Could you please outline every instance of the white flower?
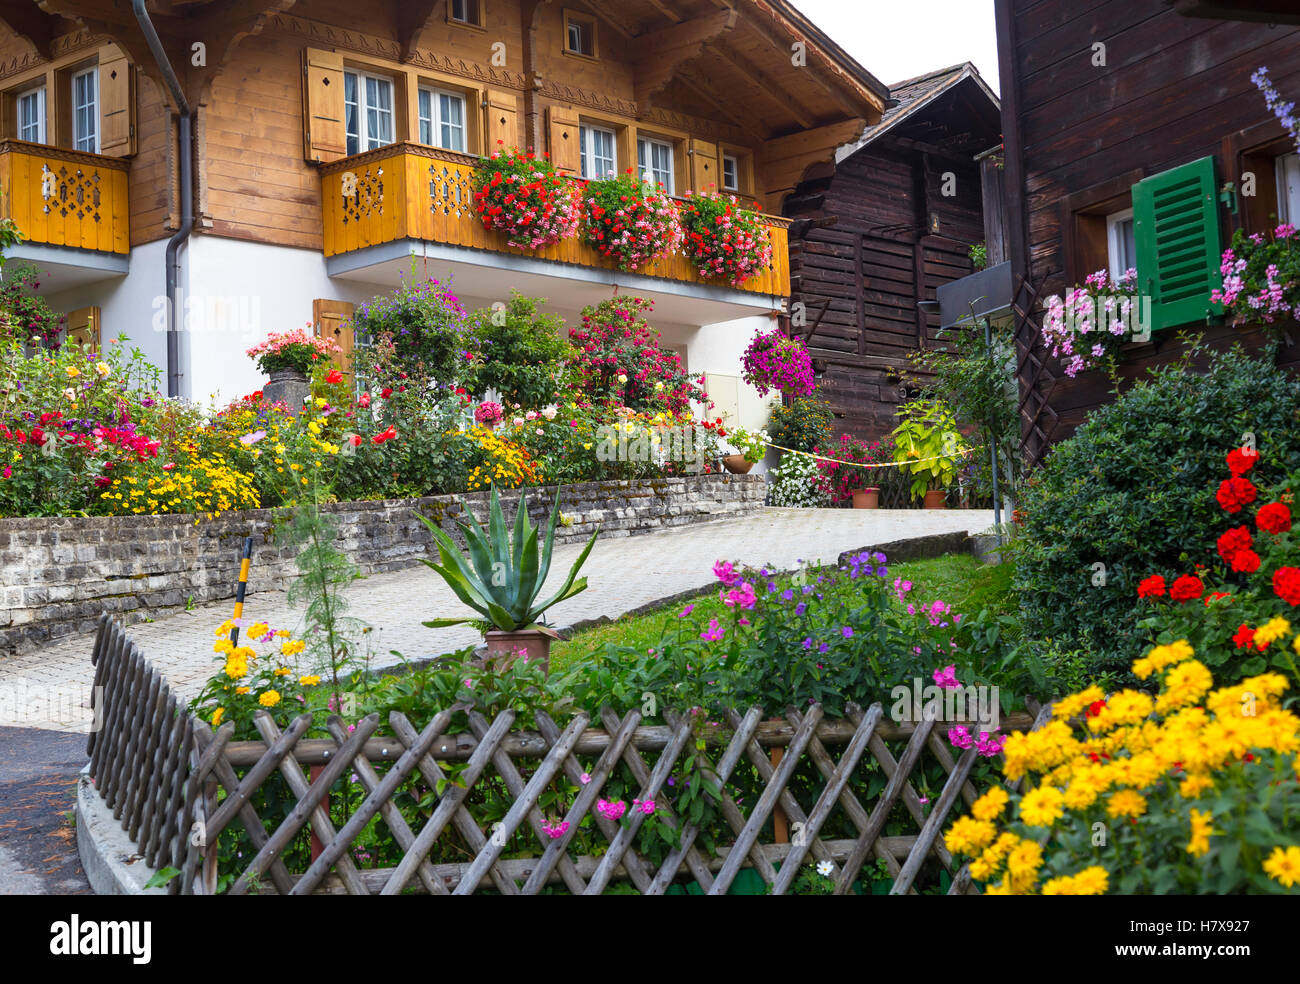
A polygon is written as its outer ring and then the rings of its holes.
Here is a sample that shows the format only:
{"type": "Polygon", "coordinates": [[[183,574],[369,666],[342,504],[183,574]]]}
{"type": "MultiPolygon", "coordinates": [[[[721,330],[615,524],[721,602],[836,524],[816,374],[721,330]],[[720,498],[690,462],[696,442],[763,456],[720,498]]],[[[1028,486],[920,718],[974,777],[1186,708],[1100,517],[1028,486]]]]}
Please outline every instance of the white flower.
{"type": "Polygon", "coordinates": [[[816,868],[818,874],[824,877],[830,877],[834,871],[834,864],[829,860],[822,860],[817,863],[816,868]]]}
{"type": "Polygon", "coordinates": [[[548,406],[541,411],[542,416],[549,420],[554,420],[557,414],[557,410],[555,406],[548,406]]]}

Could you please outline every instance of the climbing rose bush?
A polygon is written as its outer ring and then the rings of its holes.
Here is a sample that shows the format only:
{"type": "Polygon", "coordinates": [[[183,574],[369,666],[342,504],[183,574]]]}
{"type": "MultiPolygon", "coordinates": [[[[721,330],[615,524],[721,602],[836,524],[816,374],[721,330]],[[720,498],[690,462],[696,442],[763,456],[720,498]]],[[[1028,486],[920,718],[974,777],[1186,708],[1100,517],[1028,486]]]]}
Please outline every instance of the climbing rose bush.
{"type": "Polygon", "coordinates": [[[767,333],[759,333],[751,340],[742,358],[743,378],[763,396],[773,389],[794,397],[811,395],[816,387],[810,355],[801,343],[787,337],[777,329],[767,333]]]}
{"type": "Polygon", "coordinates": [[[681,248],[684,236],[676,204],[664,188],[634,179],[629,172],[621,176],[588,182],[584,197],[585,241],[603,255],[616,261],[622,270],[634,271],[660,257],[672,254],[681,248]]]}
{"type": "Polygon", "coordinates": [[[685,231],[684,251],[703,279],[724,281],[737,288],[762,271],[771,267],[773,253],[766,226],[754,211],[742,207],[736,196],[710,192],[687,195],[680,217],[685,231]]]}
{"type": "Polygon", "coordinates": [[[580,216],[577,192],[572,183],[559,173],[547,156],[513,149],[509,151],[497,150],[491,157],[480,160],[473,172],[473,200],[475,209],[485,228],[506,233],[508,245],[522,249],[537,250],[576,235],[580,216]]]}

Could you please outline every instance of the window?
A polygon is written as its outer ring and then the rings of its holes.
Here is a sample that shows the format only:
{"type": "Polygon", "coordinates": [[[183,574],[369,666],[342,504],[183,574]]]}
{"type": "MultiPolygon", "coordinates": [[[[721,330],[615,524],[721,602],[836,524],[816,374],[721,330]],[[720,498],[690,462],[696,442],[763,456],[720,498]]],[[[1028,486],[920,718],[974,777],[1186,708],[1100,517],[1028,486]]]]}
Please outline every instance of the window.
{"type": "Polygon", "coordinates": [[[1277,172],[1278,206],[1277,212],[1279,223],[1300,224],[1300,154],[1292,153],[1278,157],[1276,166],[1277,172]]]}
{"type": "Polygon", "coordinates": [[[565,10],[565,52],[596,58],[596,30],[595,21],[575,14],[565,10]]]}
{"type": "Polygon", "coordinates": [[[419,93],[419,122],[421,143],[463,153],[466,149],[465,128],[465,100],[463,96],[445,91],[420,88],[419,93]]]}
{"type": "Polygon", "coordinates": [[[579,127],[580,141],[580,173],[583,178],[600,179],[617,173],[617,167],[615,145],[615,134],[612,130],[584,125],[579,127]]]}
{"type": "Polygon", "coordinates": [[[19,94],[16,99],[17,107],[18,139],[35,143],[45,143],[45,87],[42,86],[19,94]]]}
{"type": "Polygon", "coordinates": [[[738,158],[732,155],[723,155],[722,189],[730,191],[739,191],[739,163],[738,158]]]}
{"type": "Polygon", "coordinates": [[[474,25],[481,25],[480,0],[450,0],[450,19],[457,22],[474,25]]]}
{"type": "Polygon", "coordinates": [[[1113,280],[1120,280],[1128,270],[1136,268],[1136,247],[1133,208],[1107,215],[1107,254],[1109,271],[1113,280]]]}
{"type": "Polygon", "coordinates": [[[393,82],[389,79],[353,72],[344,72],[344,87],[346,140],[346,155],[351,155],[393,143],[393,82]]]}
{"type": "Polygon", "coordinates": [[[98,96],[98,68],[91,68],[76,74],[72,77],[73,125],[74,149],[97,154],[99,148],[98,121],[99,117],[98,96]]]}
{"type": "Polygon", "coordinates": [[[663,186],[671,195],[674,191],[673,170],[673,148],[668,142],[650,138],[639,138],[638,143],[638,163],[643,179],[663,186]]]}

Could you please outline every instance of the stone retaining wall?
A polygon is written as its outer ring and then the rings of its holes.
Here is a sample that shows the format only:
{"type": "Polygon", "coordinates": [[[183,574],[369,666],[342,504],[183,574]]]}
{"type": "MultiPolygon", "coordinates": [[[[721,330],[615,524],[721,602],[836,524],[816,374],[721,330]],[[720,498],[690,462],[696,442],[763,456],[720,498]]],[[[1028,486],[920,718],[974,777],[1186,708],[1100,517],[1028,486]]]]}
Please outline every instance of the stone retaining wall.
{"type": "MultiPolygon", "coordinates": [[[[92,631],[99,612],[107,610],[130,622],[183,606],[233,597],[244,537],[255,537],[248,592],[283,589],[296,573],[291,549],[276,539],[273,513],[268,509],[227,513],[212,521],[177,515],[116,517],[0,519],[0,654],[23,652],[70,633],[92,631]]],[[[557,529],[557,541],[584,539],[599,527],[605,539],[739,515],[763,507],[766,482],[758,475],[724,475],[586,483],[561,488],[561,512],[570,525],[557,529]]],[[[454,522],[462,514],[458,496],[340,503],[324,506],[339,525],[340,544],[364,575],[410,567],[429,554],[431,536],[415,514],[421,513],[458,538],[454,522]]],[[[529,512],[537,523],[545,520],[556,490],[528,489],[529,512]]],[[[491,494],[484,492],[463,497],[479,519],[484,517],[491,494]]],[[[518,491],[501,494],[508,518],[512,518],[518,491]]]]}

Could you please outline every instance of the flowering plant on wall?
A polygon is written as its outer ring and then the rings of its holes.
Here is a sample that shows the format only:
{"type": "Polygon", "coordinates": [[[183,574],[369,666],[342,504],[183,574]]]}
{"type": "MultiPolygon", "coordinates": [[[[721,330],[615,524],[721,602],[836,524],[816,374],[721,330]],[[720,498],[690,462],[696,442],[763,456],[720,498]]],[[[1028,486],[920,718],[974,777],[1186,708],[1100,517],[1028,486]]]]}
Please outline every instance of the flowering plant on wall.
{"type": "Polygon", "coordinates": [[[872,442],[841,434],[839,444],[830,448],[818,449],[818,453],[831,460],[814,459],[824,478],[824,487],[830,490],[833,500],[840,502],[851,500],[854,492],[878,487],[882,477],[882,469],[858,467],[862,465],[874,465],[892,462],[894,455],[894,443],[892,437],[887,436],[883,439],[872,442]]]}
{"type": "Polygon", "coordinates": [[[675,202],[662,187],[637,180],[629,172],[624,175],[588,182],[584,197],[585,241],[603,255],[617,261],[621,270],[634,271],[661,256],[669,255],[681,248],[684,235],[675,202]]]}
{"type": "Polygon", "coordinates": [[[810,396],[816,386],[810,355],[801,343],[787,337],[778,330],[754,335],[742,358],[743,380],[757,389],[761,396],[775,389],[789,396],[810,396]]]}
{"type": "Polygon", "coordinates": [[[771,266],[773,253],[766,227],[754,211],[742,208],[736,196],[710,192],[689,195],[680,217],[685,230],[684,251],[703,279],[724,281],[737,287],[771,266]]]}
{"type": "Polygon", "coordinates": [[[1224,305],[1227,313],[1238,323],[1262,321],[1270,324],[1278,318],[1294,317],[1300,310],[1300,237],[1292,224],[1279,225],[1268,237],[1258,233],[1247,236],[1240,230],[1236,231],[1231,245],[1222,255],[1221,271],[1224,278],[1223,288],[1212,291],[1211,300],[1224,305]]]}
{"type": "Polygon", "coordinates": [[[1054,295],[1047,299],[1042,329],[1044,340],[1052,357],[1062,360],[1066,375],[1071,377],[1114,359],[1120,347],[1129,337],[1138,316],[1136,290],[1137,272],[1129,268],[1122,277],[1115,279],[1104,269],[1086,277],[1085,286],[1069,290],[1064,299],[1054,295]]]}
{"type": "Polygon", "coordinates": [[[283,370],[295,370],[305,375],[309,374],[314,363],[323,358],[327,359],[340,351],[339,345],[324,338],[312,336],[300,328],[289,332],[272,333],[262,342],[248,349],[246,354],[255,360],[263,373],[269,374],[283,370]]]}
{"type": "Polygon", "coordinates": [[[504,231],[509,245],[522,249],[537,250],[574,236],[578,228],[579,210],[576,190],[566,178],[558,172],[547,156],[512,149],[508,151],[499,150],[476,164],[473,175],[473,199],[475,209],[486,229],[504,231]]]}

